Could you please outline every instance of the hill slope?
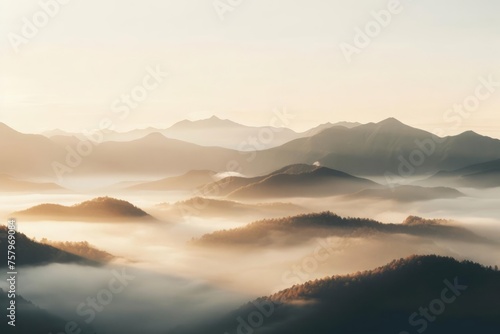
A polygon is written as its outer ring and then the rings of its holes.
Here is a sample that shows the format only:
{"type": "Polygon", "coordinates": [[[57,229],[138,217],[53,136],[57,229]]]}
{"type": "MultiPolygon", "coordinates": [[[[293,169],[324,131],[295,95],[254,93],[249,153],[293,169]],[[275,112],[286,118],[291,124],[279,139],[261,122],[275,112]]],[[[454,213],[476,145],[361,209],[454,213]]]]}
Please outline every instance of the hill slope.
{"type": "MultiPolygon", "coordinates": [[[[30,239],[22,233],[18,232],[16,234],[16,266],[31,265],[43,265],[53,263],[77,263],[89,265],[94,265],[98,263],[90,260],[87,258],[73,254],[46,244],[39,243],[30,239]]],[[[7,249],[5,245],[7,245],[7,233],[8,231],[6,226],[0,226],[0,243],[2,246],[0,252],[1,257],[7,259],[7,249]]],[[[7,261],[1,261],[0,267],[4,267],[7,266],[7,261]]]]}
{"type": "Polygon", "coordinates": [[[392,234],[405,234],[419,236],[427,238],[443,238],[459,241],[492,243],[492,242],[476,235],[466,229],[450,225],[443,225],[436,221],[432,224],[384,224],[374,220],[357,218],[344,218],[329,212],[306,214],[284,218],[260,220],[239,228],[218,231],[205,235],[193,242],[199,245],[222,246],[226,245],[237,247],[249,246],[290,245],[304,242],[311,239],[330,236],[359,237],[372,235],[377,233],[392,234]]]}
{"type": "Polygon", "coordinates": [[[448,184],[460,187],[487,188],[500,187],[500,159],[496,160],[490,161],[484,163],[476,164],[452,171],[442,171],[427,179],[420,182],[423,184],[448,184]]]}
{"type": "Polygon", "coordinates": [[[139,208],[126,201],[116,199],[108,197],[101,197],[70,206],[66,206],[55,204],[43,204],[35,206],[25,210],[16,212],[11,215],[21,217],[28,219],[70,220],[97,221],[126,221],[149,220],[154,220],[154,218],[139,208]]]}
{"type": "Polygon", "coordinates": [[[193,190],[205,184],[213,182],[216,172],[208,170],[193,170],[184,174],[177,176],[165,178],[156,181],[148,182],[143,183],[129,187],[128,189],[133,190],[160,191],[171,191],[182,190],[186,191],[193,190]]]}
{"type": "Polygon", "coordinates": [[[366,179],[355,177],[343,172],[324,167],[314,166],[310,166],[309,170],[298,173],[274,173],[267,177],[259,181],[240,188],[227,195],[231,198],[258,198],[281,197],[319,197],[350,193],[354,192],[367,188],[375,188],[381,186],[376,183],[366,179]]]}
{"type": "Polygon", "coordinates": [[[460,334],[479,333],[496,333],[500,327],[498,312],[500,308],[500,272],[492,270],[471,262],[459,262],[451,258],[432,256],[414,256],[404,259],[396,260],[382,267],[372,270],[345,276],[334,276],[294,286],[268,297],[261,298],[248,304],[220,319],[210,322],[199,328],[180,328],[170,334],[213,333],[236,332],[238,327],[243,332],[259,334],[301,334],[305,333],[326,334],[336,333],[351,334],[369,333],[374,334],[425,332],[431,334],[456,333],[460,334]]]}
{"type": "Polygon", "coordinates": [[[396,175],[400,174],[398,170],[402,164],[401,158],[405,159],[410,166],[403,170],[410,169],[412,175],[416,175],[460,168],[476,163],[480,163],[500,158],[500,140],[480,135],[473,132],[466,132],[459,135],[440,138],[428,132],[408,126],[393,118],[389,118],[380,122],[360,125],[349,129],[345,127],[334,127],[328,128],[313,136],[294,140],[278,147],[259,152],[250,168],[265,172],[277,168],[276,161],[282,165],[298,163],[312,164],[318,162],[323,166],[343,171],[355,175],[384,175],[388,172],[396,175]],[[408,161],[413,151],[421,151],[425,161],[417,167],[411,165],[408,161]],[[481,146],[481,150],[476,149],[481,146]]]}

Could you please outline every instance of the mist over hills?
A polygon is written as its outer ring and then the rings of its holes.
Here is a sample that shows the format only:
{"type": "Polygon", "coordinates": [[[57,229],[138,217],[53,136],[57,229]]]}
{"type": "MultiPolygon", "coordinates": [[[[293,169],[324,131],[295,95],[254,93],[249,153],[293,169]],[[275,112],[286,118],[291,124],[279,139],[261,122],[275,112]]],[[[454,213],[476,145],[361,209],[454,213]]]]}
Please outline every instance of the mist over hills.
{"type": "Polygon", "coordinates": [[[419,184],[434,184],[438,183],[443,184],[447,184],[459,187],[484,188],[489,188],[500,187],[500,159],[499,159],[465,167],[465,168],[458,169],[451,171],[441,171],[427,179],[419,182],[419,184]]]}
{"type": "Polygon", "coordinates": [[[290,246],[306,242],[311,239],[329,236],[348,237],[362,237],[380,234],[406,234],[431,239],[446,239],[466,242],[492,244],[493,242],[477,235],[467,229],[449,224],[443,225],[437,220],[431,220],[413,219],[414,224],[385,224],[371,219],[353,218],[344,218],[330,212],[306,214],[281,218],[260,220],[239,228],[218,231],[204,235],[200,238],[193,241],[195,245],[211,246],[215,247],[222,246],[245,247],[280,246],[290,246]]]}
{"type": "Polygon", "coordinates": [[[281,197],[318,197],[329,196],[354,192],[367,188],[376,188],[381,186],[373,181],[356,177],[343,172],[324,167],[313,166],[310,170],[298,173],[274,173],[257,182],[242,187],[228,194],[228,198],[258,198],[281,197]]]}
{"type": "Polygon", "coordinates": [[[210,217],[239,217],[247,215],[251,217],[260,216],[281,216],[293,213],[297,214],[304,211],[304,207],[290,203],[264,203],[250,204],[233,201],[216,199],[210,198],[194,197],[187,200],[177,202],[173,204],[163,203],[156,206],[157,209],[166,210],[174,214],[185,216],[210,217]]]}
{"type": "Polygon", "coordinates": [[[17,179],[5,174],[0,174],[0,192],[23,192],[27,193],[40,192],[67,192],[67,190],[60,186],[54,183],[48,182],[34,182],[23,180],[17,179]]]}
{"type": "Polygon", "coordinates": [[[344,196],[346,198],[351,200],[362,199],[368,199],[391,200],[399,202],[406,202],[425,201],[437,199],[451,199],[465,196],[463,193],[455,189],[446,187],[426,187],[407,185],[400,186],[397,186],[380,189],[364,189],[356,193],[344,196]]]}
{"type": "Polygon", "coordinates": [[[101,263],[106,263],[111,261],[117,257],[105,251],[96,248],[85,241],[76,242],[64,241],[54,241],[44,238],[40,240],[41,245],[42,244],[48,245],[63,251],[79,256],[89,260],[101,263]]]}
{"type": "MultiPolygon", "coordinates": [[[[38,265],[43,265],[53,263],[75,263],[87,265],[95,265],[99,263],[88,258],[80,256],[52,246],[34,241],[29,238],[23,233],[17,232],[16,235],[16,260],[15,262],[17,266],[38,265]]],[[[0,254],[3,258],[7,259],[7,234],[8,230],[6,226],[2,225],[0,227],[0,243],[2,247],[0,254]]],[[[1,261],[0,267],[7,267],[7,261],[1,261]]]]}
{"type": "Polygon", "coordinates": [[[14,216],[32,220],[81,221],[135,221],[153,221],[156,219],[147,213],[129,202],[108,197],[101,197],[70,206],[65,206],[57,204],[42,204],[11,214],[14,216]]]}
{"type": "Polygon", "coordinates": [[[216,172],[208,170],[191,170],[184,174],[177,176],[164,178],[156,181],[146,182],[128,187],[128,189],[133,190],[162,191],[172,191],[181,190],[185,191],[194,190],[198,187],[216,180],[216,172]]]}
{"type": "Polygon", "coordinates": [[[500,327],[500,321],[496,311],[500,306],[500,272],[490,269],[469,261],[460,262],[452,258],[436,256],[413,256],[403,259],[395,260],[382,267],[348,275],[328,277],[294,286],[267,297],[259,298],[216,320],[208,321],[201,326],[186,325],[168,333],[171,334],[218,333],[234,333],[238,331],[260,334],[291,334],[314,333],[319,334],[342,333],[372,333],[376,334],[420,332],[433,333],[454,333],[467,334],[472,332],[493,333],[500,327]],[[261,314],[262,321],[256,322],[257,316],[252,319],[251,314],[261,314]],[[437,299],[442,307],[433,306],[437,299]],[[420,311],[424,307],[429,317],[420,311]]]}
{"type": "MultiPolygon", "coordinates": [[[[57,333],[57,330],[65,328],[67,321],[60,318],[40,308],[20,295],[16,295],[16,309],[17,313],[16,326],[14,327],[7,324],[8,318],[3,319],[0,323],[0,331],[3,333],[21,334],[42,333],[57,333]]],[[[9,304],[10,300],[7,295],[7,291],[5,291],[0,288],[0,309],[5,310],[10,306],[9,304]]],[[[89,330],[84,333],[91,333],[89,330]]]]}
{"type": "Polygon", "coordinates": [[[319,166],[303,164],[295,164],[283,167],[266,175],[248,178],[246,177],[230,176],[201,187],[199,193],[212,196],[226,196],[233,199],[249,199],[282,197],[314,197],[329,196],[354,192],[367,188],[378,188],[380,185],[372,181],[350,175],[346,173],[319,166]]]}
{"type": "Polygon", "coordinates": [[[208,184],[200,188],[200,193],[215,196],[225,196],[239,189],[265,180],[273,176],[281,174],[294,175],[312,172],[319,168],[317,166],[302,164],[294,164],[283,167],[268,174],[260,176],[252,177],[230,176],[208,184]]]}

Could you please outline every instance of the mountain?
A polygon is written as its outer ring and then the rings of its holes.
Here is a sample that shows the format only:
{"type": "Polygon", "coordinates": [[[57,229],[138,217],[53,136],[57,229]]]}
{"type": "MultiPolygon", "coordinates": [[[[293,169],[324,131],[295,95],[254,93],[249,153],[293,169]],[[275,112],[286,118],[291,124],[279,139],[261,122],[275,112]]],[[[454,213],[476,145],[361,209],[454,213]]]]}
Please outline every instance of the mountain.
{"type": "Polygon", "coordinates": [[[367,188],[379,187],[380,185],[372,181],[356,177],[343,172],[320,166],[294,165],[295,166],[307,166],[306,170],[297,173],[275,172],[261,180],[239,188],[229,194],[228,197],[241,199],[258,198],[287,197],[322,197],[355,192],[367,188]]]}
{"type": "Polygon", "coordinates": [[[91,155],[83,159],[82,163],[74,170],[73,175],[107,175],[111,174],[142,175],[150,175],[180,174],[193,169],[202,169],[219,171],[225,170],[228,163],[241,154],[236,151],[217,147],[205,147],[173,139],[167,138],[163,135],[158,133],[153,133],[143,138],[128,142],[105,142],[95,147],[91,155]]]}
{"type": "Polygon", "coordinates": [[[307,137],[315,135],[323,131],[323,130],[338,126],[349,128],[353,128],[363,124],[356,122],[342,122],[332,123],[328,122],[328,123],[321,124],[302,133],[300,137],[307,137]]]}
{"type": "Polygon", "coordinates": [[[265,173],[280,167],[276,164],[283,166],[297,163],[316,164],[345,172],[354,175],[390,175],[398,180],[405,177],[433,173],[443,170],[457,169],[476,163],[480,163],[500,158],[500,140],[480,135],[470,131],[454,136],[450,136],[442,138],[425,131],[408,126],[393,118],[389,118],[378,123],[371,123],[360,125],[350,129],[339,126],[328,128],[310,137],[296,139],[281,146],[258,152],[249,169],[257,173],[265,173]],[[476,149],[481,146],[481,150],[476,149]]]}
{"type": "Polygon", "coordinates": [[[290,245],[302,243],[311,239],[330,236],[351,237],[361,237],[379,234],[404,234],[418,236],[431,239],[448,239],[459,241],[485,243],[494,243],[473,233],[466,229],[448,224],[442,225],[437,221],[427,224],[385,224],[371,219],[351,218],[344,218],[329,212],[322,212],[275,219],[267,219],[254,222],[243,227],[227,230],[223,230],[203,235],[201,238],[194,240],[194,244],[216,246],[247,246],[290,245]]]}
{"type": "Polygon", "coordinates": [[[116,199],[108,197],[101,197],[70,206],[66,206],[55,204],[43,204],[35,206],[25,210],[16,212],[11,215],[32,220],[47,220],[70,221],[139,221],[156,220],[154,218],[139,208],[126,201],[116,199]]]}
{"type": "Polygon", "coordinates": [[[157,208],[166,211],[184,216],[186,214],[194,216],[211,218],[216,217],[236,217],[249,216],[253,217],[258,216],[266,217],[275,216],[282,216],[286,214],[303,212],[304,208],[291,203],[270,203],[248,204],[232,201],[198,197],[195,197],[190,199],[172,204],[165,203],[157,205],[157,208]]]}
{"type": "Polygon", "coordinates": [[[166,137],[168,129],[159,133],[151,133],[142,138],[126,142],[108,141],[91,146],[90,152],[85,150],[79,140],[72,138],[50,140],[44,136],[20,133],[0,123],[0,173],[23,179],[34,177],[55,179],[59,177],[54,170],[54,163],[59,163],[68,167],[59,173],[61,177],[120,175],[158,177],[168,174],[181,174],[194,169],[212,170],[217,172],[234,171],[250,176],[267,174],[284,166],[295,164],[318,165],[358,176],[389,175],[398,181],[407,176],[425,175],[444,170],[453,170],[484,162],[500,159],[500,140],[482,136],[470,131],[455,136],[437,137],[428,132],[410,127],[394,119],[360,125],[350,128],[343,126],[333,126],[309,137],[288,140],[289,130],[269,127],[256,128],[251,131],[244,130],[233,122],[216,118],[203,121],[185,121],[170,128],[173,134],[188,131],[192,140],[200,145],[166,137]],[[230,146],[239,150],[218,147],[209,147],[214,144],[230,146]],[[74,158],[79,145],[83,153],[74,158]],[[281,139],[285,144],[273,148],[281,139]]]}
{"type": "Polygon", "coordinates": [[[22,180],[17,179],[5,174],[0,174],[0,192],[25,192],[29,193],[46,192],[66,192],[67,190],[54,183],[46,182],[45,183],[39,182],[34,182],[22,180]]]}
{"type": "Polygon", "coordinates": [[[399,202],[406,202],[425,201],[437,199],[451,199],[466,196],[456,189],[445,187],[426,187],[407,185],[402,186],[396,186],[392,188],[376,189],[364,189],[356,193],[344,196],[346,198],[352,200],[357,200],[363,198],[385,200],[391,200],[399,202]]]}
{"type": "Polygon", "coordinates": [[[189,142],[205,146],[215,146],[244,151],[274,147],[285,143],[300,136],[295,132],[287,128],[268,126],[263,126],[257,127],[251,126],[247,126],[225,119],[221,119],[215,116],[210,118],[196,121],[184,120],[173,125],[162,132],[167,137],[189,142]],[[254,140],[258,144],[252,144],[254,140]],[[260,139],[261,137],[265,140],[260,139]]]}
{"type": "Polygon", "coordinates": [[[169,334],[224,333],[234,328],[231,332],[262,334],[301,334],[306,333],[325,334],[338,333],[349,334],[424,333],[432,334],[453,333],[459,334],[480,333],[496,333],[500,327],[500,319],[497,311],[500,307],[500,272],[469,261],[460,262],[452,258],[431,255],[429,256],[414,256],[397,260],[376,269],[343,276],[334,276],[308,282],[253,301],[219,319],[211,320],[196,328],[192,325],[174,330],[169,334]]]}
{"type": "Polygon", "coordinates": [[[127,189],[134,190],[161,191],[191,191],[205,184],[213,182],[216,178],[216,172],[208,170],[193,170],[179,176],[170,177],[155,181],[142,183],[130,187],[127,189]]]}
{"type": "MultiPolygon", "coordinates": [[[[23,233],[17,232],[16,235],[16,258],[15,262],[17,266],[32,266],[43,265],[53,263],[75,263],[89,265],[96,265],[98,263],[87,258],[59,249],[55,247],[37,242],[30,239],[23,233]]],[[[3,258],[7,259],[7,242],[8,230],[6,226],[0,224],[0,243],[2,247],[0,254],[3,258]]],[[[7,261],[1,261],[0,267],[7,267],[7,261]]]]}
{"type": "Polygon", "coordinates": [[[225,196],[239,189],[240,188],[254,184],[264,180],[272,176],[282,174],[298,174],[310,172],[316,170],[318,166],[314,166],[305,164],[296,164],[292,165],[286,166],[263,176],[250,177],[230,176],[208,184],[200,188],[199,192],[204,195],[217,196],[225,196]]]}
{"type": "Polygon", "coordinates": [[[228,196],[235,199],[254,198],[287,197],[315,197],[333,195],[352,192],[371,187],[378,187],[381,186],[369,180],[355,177],[349,174],[323,167],[304,164],[293,164],[281,168],[263,176],[251,177],[250,178],[234,176],[227,177],[215,182],[210,183],[200,188],[199,193],[208,196],[228,196]]]}
{"type": "Polygon", "coordinates": [[[452,171],[442,171],[425,180],[418,182],[421,184],[448,184],[459,187],[484,188],[500,187],[500,159],[495,160],[482,163],[476,164],[452,171]]]}
{"type": "MultiPolygon", "coordinates": [[[[107,129],[99,131],[102,136],[102,141],[131,141],[139,139],[151,134],[156,133],[160,133],[164,130],[160,129],[151,127],[146,128],[138,129],[122,132],[107,129]]],[[[84,134],[80,133],[71,133],[59,130],[55,129],[57,130],[47,131],[41,134],[63,147],[72,141],[89,140],[84,134]]]]}
{"type": "Polygon", "coordinates": [[[53,144],[47,137],[40,135],[25,134],[14,130],[3,123],[0,123],[0,173],[21,179],[33,177],[53,177],[54,173],[51,164],[52,162],[64,158],[64,150],[53,144]]]}

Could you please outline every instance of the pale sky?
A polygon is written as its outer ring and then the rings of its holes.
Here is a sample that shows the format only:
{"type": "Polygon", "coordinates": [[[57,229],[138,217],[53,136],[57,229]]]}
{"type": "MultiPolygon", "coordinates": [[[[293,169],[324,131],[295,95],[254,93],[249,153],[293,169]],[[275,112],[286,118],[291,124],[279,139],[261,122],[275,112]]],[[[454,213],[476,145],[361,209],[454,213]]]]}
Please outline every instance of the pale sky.
{"type": "Polygon", "coordinates": [[[473,95],[481,77],[491,76],[500,82],[500,2],[496,0],[401,0],[402,12],[392,15],[390,23],[371,39],[371,43],[347,62],[339,47],[341,43],[353,44],[356,26],[362,29],[373,20],[371,12],[386,9],[390,0],[243,0],[220,20],[211,0],[70,0],[32,37],[15,52],[8,38],[15,34],[22,37],[23,17],[31,21],[34,14],[41,10],[37,0],[0,0],[0,121],[23,132],[39,132],[55,128],[76,131],[95,128],[99,121],[108,116],[115,117],[110,107],[116,99],[142,83],[147,67],[159,66],[170,74],[128,117],[114,121],[118,130],[149,126],[166,127],[180,120],[202,118],[213,114],[249,125],[269,125],[273,109],[285,108],[296,116],[289,126],[297,131],[325,122],[348,121],[371,122],[393,116],[410,125],[430,130],[438,127],[451,134],[471,129],[480,133],[500,138],[500,86],[467,117],[450,114],[444,120],[447,109],[473,95]]]}

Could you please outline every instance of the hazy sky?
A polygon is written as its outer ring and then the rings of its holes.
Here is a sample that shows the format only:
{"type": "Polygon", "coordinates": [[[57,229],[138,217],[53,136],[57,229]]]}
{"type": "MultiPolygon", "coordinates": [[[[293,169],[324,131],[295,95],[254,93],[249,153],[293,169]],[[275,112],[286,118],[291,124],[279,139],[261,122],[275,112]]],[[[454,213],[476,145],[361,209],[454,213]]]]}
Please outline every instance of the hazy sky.
{"type": "Polygon", "coordinates": [[[393,116],[408,124],[431,130],[439,126],[450,134],[469,129],[500,138],[500,130],[494,125],[500,122],[500,86],[467,117],[452,113],[444,120],[447,109],[473,95],[481,77],[491,76],[500,82],[500,2],[496,0],[471,1],[459,0],[401,0],[402,12],[392,15],[391,22],[348,62],[338,46],[343,42],[353,45],[357,27],[364,30],[366,24],[374,20],[370,12],[388,8],[389,0],[243,0],[230,11],[224,13],[222,20],[210,0],[70,0],[32,37],[26,38],[16,54],[9,40],[13,35],[22,36],[23,16],[33,22],[33,15],[41,10],[37,0],[2,0],[0,7],[0,121],[25,132],[37,132],[53,128],[72,130],[91,129],[103,118],[113,114],[111,106],[116,99],[142,83],[147,67],[159,66],[170,75],[124,119],[117,119],[115,125],[120,129],[149,126],[168,126],[179,120],[201,118],[213,114],[247,124],[268,126],[274,108],[285,108],[296,115],[290,126],[298,131],[328,121],[376,121],[393,116]]]}

